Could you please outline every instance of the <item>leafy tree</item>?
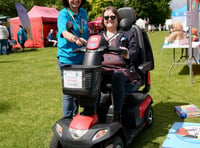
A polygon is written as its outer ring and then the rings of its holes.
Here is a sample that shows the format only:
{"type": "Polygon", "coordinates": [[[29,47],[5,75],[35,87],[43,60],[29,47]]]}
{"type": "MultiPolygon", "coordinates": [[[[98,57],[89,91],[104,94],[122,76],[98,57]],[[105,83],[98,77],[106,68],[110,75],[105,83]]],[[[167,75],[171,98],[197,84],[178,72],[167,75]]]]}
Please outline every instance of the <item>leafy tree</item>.
{"type": "Polygon", "coordinates": [[[125,1],[127,0],[112,0],[112,6],[113,6],[117,9],[121,8],[125,6],[125,1]]]}
{"type": "Polygon", "coordinates": [[[124,7],[125,3],[125,1],[123,0],[88,0],[89,4],[88,7],[89,5],[89,10],[87,6],[86,8],[87,12],[88,12],[89,20],[92,20],[98,17],[99,16],[101,16],[102,12],[103,9],[107,6],[113,6],[117,9],[121,7],[124,7]]]}
{"type": "Polygon", "coordinates": [[[164,24],[166,18],[170,18],[171,14],[171,10],[169,6],[169,2],[172,0],[127,0],[126,5],[126,6],[133,7],[135,11],[137,18],[149,18],[151,24],[164,24]]]}
{"type": "MultiPolygon", "coordinates": [[[[110,5],[115,7],[117,9],[126,6],[133,7],[135,10],[138,19],[139,18],[149,18],[151,24],[160,24],[158,23],[164,24],[166,18],[170,18],[171,11],[169,5],[170,0],[88,0],[84,7],[85,7],[88,13],[89,21],[94,19],[101,15],[102,11],[105,7],[110,5]]],[[[12,17],[16,17],[17,15],[15,4],[17,2],[21,3],[26,9],[28,11],[35,5],[51,7],[54,7],[60,10],[63,8],[61,0],[1,0],[0,3],[1,8],[0,10],[0,14],[12,17]]]]}
{"type": "MultiPolygon", "coordinates": [[[[15,17],[18,16],[17,13],[15,6],[16,1],[17,2],[22,4],[26,9],[28,12],[34,5],[43,6],[49,6],[51,7],[59,4],[58,1],[55,0],[1,0],[0,3],[1,8],[0,10],[0,14],[3,15],[11,17],[15,17]]],[[[59,1],[60,2],[61,0],[59,1]]]]}
{"type": "Polygon", "coordinates": [[[0,14],[3,15],[13,17],[11,16],[16,16],[17,15],[15,7],[15,0],[9,0],[11,1],[5,0],[1,0],[0,3],[1,9],[0,10],[0,14]]]}
{"type": "Polygon", "coordinates": [[[107,6],[112,5],[112,1],[110,0],[88,0],[90,4],[91,8],[89,12],[88,10],[88,14],[89,20],[90,20],[94,19],[101,15],[103,8],[105,8],[107,6]]]}

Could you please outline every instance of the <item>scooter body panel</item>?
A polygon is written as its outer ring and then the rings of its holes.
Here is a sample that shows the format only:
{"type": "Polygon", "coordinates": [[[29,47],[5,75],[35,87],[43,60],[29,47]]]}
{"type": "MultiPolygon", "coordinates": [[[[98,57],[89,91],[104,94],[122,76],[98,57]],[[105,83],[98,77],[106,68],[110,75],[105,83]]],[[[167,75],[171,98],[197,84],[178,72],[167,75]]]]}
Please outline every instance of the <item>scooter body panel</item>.
{"type": "MultiPolygon", "coordinates": [[[[143,95],[139,98],[142,100],[139,104],[124,104],[124,109],[122,115],[122,121],[121,123],[117,122],[105,123],[97,123],[87,129],[88,131],[80,138],[75,139],[70,132],[70,125],[73,121],[73,119],[71,119],[63,118],[57,121],[53,127],[53,131],[59,141],[63,147],[70,148],[84,148],[97,147],[104,144],[105,141],[112,137],[116,136],[116,135],[120,136],[123,140],[125,146],[131,143],[132,141],[143,128],[145,124],[144,116],[141,116],[141,112],[141,108],[146,109],[150,106],[152,102],[152,98],[148,95],[143,95]],[[103,136],[94,140],[95,135],[100,131],[105,131],[106,129],[106,134],[103,136]]],[[[143,113],[145,111],[143,110],[142,110],[143,113]]]]}
{"type": "Polygon", "coordinates": [[[59,141],[64,148],[89,148],[99,144],[113,136],[120,130],[123,128],[120,123],[116,122],[114,122],[110,124],[97,124],[91,127],[87,132],[87,133],[80,138],[78,139],[74,139],[72,135],[70,134],[69,129],[70,124],[72,120],[72,119],[63,118],[59,120],[58,120],[53,127],[53,131],[59,141]],[[106,130],[106,134],[103,136],[94,140],[94,136],[100,131],[103,131],[101,130],[106,130]],[[62,128],[62,132],[58,129],[62,128]]]}

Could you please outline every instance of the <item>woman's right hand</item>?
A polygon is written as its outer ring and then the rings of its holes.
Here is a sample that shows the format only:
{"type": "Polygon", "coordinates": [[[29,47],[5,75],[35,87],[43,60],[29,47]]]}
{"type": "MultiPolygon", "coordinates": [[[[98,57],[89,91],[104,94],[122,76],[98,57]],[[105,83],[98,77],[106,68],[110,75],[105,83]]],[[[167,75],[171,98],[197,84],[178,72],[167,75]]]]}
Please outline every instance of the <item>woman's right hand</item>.
{"type": "Polygon", "coordinates": [[[80,38],[75,35],[74,35],[71,33],[67,31],[63,31],[62,34],[64,38],[73,43],[78,45],[79,46],[83,46],[87,44],[87,42],[84,38],[80,38]]]}
{"type": "Polygon", "coordinates": [[[73,36],[72,39],[73,42],[79,46],[83,46],[86,45],[87,41],[83,38],[80,38],[76,36],[73,36]]]}
{"type": "Polygon", "coordinates": [[[87,41],[83,38],[79,38],[74,42],[79,46],[83,46],[87,44],[87,41]]]}

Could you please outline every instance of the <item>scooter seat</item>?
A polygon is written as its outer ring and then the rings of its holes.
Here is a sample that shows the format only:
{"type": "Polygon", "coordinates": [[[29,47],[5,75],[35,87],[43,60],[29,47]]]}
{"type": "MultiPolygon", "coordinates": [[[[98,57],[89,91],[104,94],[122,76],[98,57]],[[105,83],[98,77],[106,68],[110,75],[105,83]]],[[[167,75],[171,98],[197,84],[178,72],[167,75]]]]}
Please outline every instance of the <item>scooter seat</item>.
{"type": "Polygon", "coordinates": [[[127,105],[134,105],[142,103],[149,95],[145,93],[135,92],[137,93],[128,93],[125,98],[125,101],[127,105]]]}

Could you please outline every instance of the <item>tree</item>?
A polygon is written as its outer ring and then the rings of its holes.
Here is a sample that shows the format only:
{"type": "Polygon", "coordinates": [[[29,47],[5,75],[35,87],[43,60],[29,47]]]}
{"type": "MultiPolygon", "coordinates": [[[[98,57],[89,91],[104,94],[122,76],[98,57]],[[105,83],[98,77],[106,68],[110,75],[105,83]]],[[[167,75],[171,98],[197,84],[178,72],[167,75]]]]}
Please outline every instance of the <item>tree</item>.
{"type": "Polygon", "coordinates": [[[151,24],[164,24],[166,18],[170,18],[171,14],[171,10],[169,6],[169,2],[172,0],[127,0],[126,4],[124,5],[131,7],[133,7],[135,11],[137,18],[149,18],[151,24]]]}
{"type": "Polygon", "coordinates": [[[0,3],[1,8],[0,10],[0,14],[3,15],[11,17],[14,17],[18,16],[17,13],[15,6],[16,1],[17,2],[22,4],[26,9],[28,12],[34,5],[45,6],[49,6],[58,5],[59,3],[58,1],[54,0],[49,0],[51,1],[47,0],[1,0],[0,3]]]}
{"type": "Polygon", "coordinates": [[[87,13],[88,11],[89,20],[92,20],[98,17],[99,16],[101,16],[102,12],[103,9],[107,6],[113,6],[117,9],[121,7],[124,7],[125,3],[125,1],[123,0],[88,0],[89,4],[89,8],[90,6],[89,10],[86,6],[87,13]]]}
{"type": "Polygon", "coordinates": [[[88,11],[88,14],[89,20],[92,20],[96,18],[101,15],[103,8],[105,8],[107,6],[112,5],[112,1],[110,0],[88,0],[91,7],[90,11],[88,11]]]}
{"type": "MultiPolygon", "coordinates": [[[[169,2],[172,0],[88,0],[84,7],[87,11],[88,13],[89,21],[90,21],[96,18],[101,15],[102,11],[105,7],[110,5],[115,7],[117,9],[126,6],[133,7],[135,10],[138,19],[139,18],[149,18],[151,24],[164,24],[166,18],[170,18],[171,14],[171,9],[170,11],[169,2]]],[[[18,16],[16,11],[15,4],[17,2],[21,3],[26,9],[28,11],[35,5],[51,7],[54,7],[60,10],[63,8],[61,0],[11,0],[1,0],[0,3],[1,8],[0,10],[0,14],[12,17],[14,17],[18,16]]]]}

